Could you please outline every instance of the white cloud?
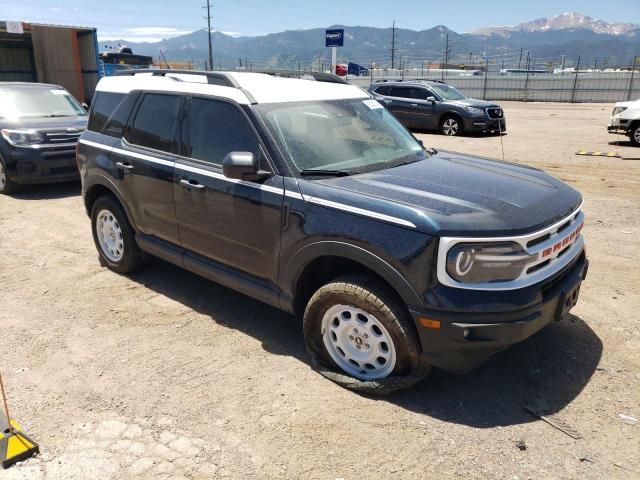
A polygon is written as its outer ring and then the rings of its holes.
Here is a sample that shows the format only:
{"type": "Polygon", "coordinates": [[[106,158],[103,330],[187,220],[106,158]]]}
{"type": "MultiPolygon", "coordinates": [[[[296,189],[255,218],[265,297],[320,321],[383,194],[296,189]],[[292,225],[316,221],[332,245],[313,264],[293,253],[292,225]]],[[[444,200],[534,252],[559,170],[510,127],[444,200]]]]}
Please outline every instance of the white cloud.
{"type": "Polygon", "coordinates": [[[175,28],[171,27],[138,27],[134,28],[126,29],[125,32],[132,35],[161,35],[174,36],[187,34],[193,32],[190,30],[179,30],[175,28]]]}
{"type": "Polygon", "coordinates": [[[139,43],[142,42],[154,43],[159,42],[165,39],[187,34],[192,33],[192,30],[181,30],[171,27],[138,27],[126,29],[121,32],[102,32],[98,29],[98,36],[101,41],[105,41],[122,40],[139,43]]]}

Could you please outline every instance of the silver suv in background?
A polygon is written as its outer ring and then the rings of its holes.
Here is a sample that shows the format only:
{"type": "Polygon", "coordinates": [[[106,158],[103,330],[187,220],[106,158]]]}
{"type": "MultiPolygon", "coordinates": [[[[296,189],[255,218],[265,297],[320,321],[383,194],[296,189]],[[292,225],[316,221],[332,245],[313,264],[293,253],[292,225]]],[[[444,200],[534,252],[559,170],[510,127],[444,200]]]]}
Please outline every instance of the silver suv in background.
{"type": "Polygon", "coordinates": [[[382,80],[372,84],[369,89],[370,93],[393,113],[403,125],[409,128],[424,130],[440,130],[444,135],[454,136],[462,133],[483,132],[497,133],[506,132],[506,124],[503,110],[498,104],[470,98],[466,96],[456,88],[441,81],[411,80],[402,80],[392,81],[382,80]]]}
{"type": "Polygon", "coordinates": [[[636,146],[640,146],[640,99],[635,101],[621,102],[616,103],[612,112],[609,123],[607,127],[608,132],[612,134],[620,134],[628,136],[631,142],[636,146]]]}

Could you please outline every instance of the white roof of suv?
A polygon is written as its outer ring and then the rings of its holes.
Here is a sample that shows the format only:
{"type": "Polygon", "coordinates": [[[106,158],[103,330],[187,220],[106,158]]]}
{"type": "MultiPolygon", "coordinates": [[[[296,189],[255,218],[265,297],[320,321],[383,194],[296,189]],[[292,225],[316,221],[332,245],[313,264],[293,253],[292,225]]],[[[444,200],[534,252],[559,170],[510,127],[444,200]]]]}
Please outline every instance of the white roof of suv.
{"type": "Polygon", "coordinates": [[[147,72],[130,75],[117,75],[101,79],[97,87],[97,91],[125,93],[135,90],[174,92],[179,93],[189,93],[227,98],[241,104],[292,102],[322,100],[334,100],[358,98],[369,98],[368,94],[361,89],[350,85],[300,79],[284,78],[262,73],[240,72],[217,72],[232,80],[238,87],[209,84],[206,73],[164,72],[162,76],[147,72]]]}

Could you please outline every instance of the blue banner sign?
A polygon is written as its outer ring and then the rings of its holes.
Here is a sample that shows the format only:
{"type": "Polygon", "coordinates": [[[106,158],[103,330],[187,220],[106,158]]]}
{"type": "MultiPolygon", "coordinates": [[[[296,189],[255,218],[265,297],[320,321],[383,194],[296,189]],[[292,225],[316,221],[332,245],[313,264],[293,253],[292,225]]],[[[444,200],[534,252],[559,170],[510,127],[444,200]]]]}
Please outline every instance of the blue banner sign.
{"type": "Polygon", "coordinates": [[[325,39],[325,47],[343,47],[344,43],[344,29],[332,29],[326,30],[325,39]]]}

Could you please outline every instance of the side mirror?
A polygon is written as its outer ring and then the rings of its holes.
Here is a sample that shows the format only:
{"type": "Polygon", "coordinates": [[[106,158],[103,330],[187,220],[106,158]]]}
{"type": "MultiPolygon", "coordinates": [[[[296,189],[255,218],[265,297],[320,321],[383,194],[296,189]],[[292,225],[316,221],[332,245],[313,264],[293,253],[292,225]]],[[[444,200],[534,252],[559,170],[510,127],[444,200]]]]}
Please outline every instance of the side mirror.
{"type": "Polygon", "coordinates": [[[259,170],[258,158],[250,152],[231,152],[225,156],[222,162],[223,173],[227,178],[250,181],[263,179],[271,175],[269,172],[259,170]]]}
{"type": "Polygon", "coordinates": [[[432,103],[432,104],[437,102],[436,98],[433,96],[428,96],[426,100],[432,103]]]}
{"type": "Polygon", "coordinates": [[[82,102],[81,106],[83,107],[85,111],[89,111],[89,106],[86,102],[82,102]]]}

